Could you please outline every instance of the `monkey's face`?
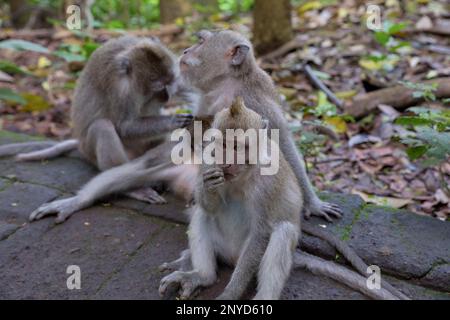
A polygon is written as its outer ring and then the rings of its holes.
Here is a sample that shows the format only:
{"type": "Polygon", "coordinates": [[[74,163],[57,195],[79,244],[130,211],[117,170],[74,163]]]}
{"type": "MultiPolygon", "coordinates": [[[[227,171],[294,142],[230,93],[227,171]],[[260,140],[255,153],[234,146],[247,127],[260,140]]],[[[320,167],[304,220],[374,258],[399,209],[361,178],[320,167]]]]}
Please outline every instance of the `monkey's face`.
{"type": "Polygon", "coordinates": [[[253,58],[249,41],[239,34],[232,31],[224,31],[212,32],[204,30],[197,34],[199,39],[197,43],[191,47],[185,50],[180,60],[180,68],[183,79],[192,86],[198,89],[207,91],[219,81],[235,76],[237,71],[246,63],[253,58]]]}
{"type": "Polygon", "coordinates": [[[220,131],[223,138],[215,143],[222,142],[221,148],[215,149],[223,152],[224,165],[221,166],[223,170],[226,180],[233,180],[244,178],[248,175],[258,162],[259,135],[259,129],[266,129],[268,124],[258,113],[246,107],[242,98],[238,97],[233,102],[231,107],[222,110],[216,114],[212,127],[220,131]],[[229,135],[229,129],[234,129],[234,134],[229,135]]]}
{"type": "Polygon", "coordinates": [[[128,53],[122,63],[122,67],[125,68],[125,73],[130,82],[131,94],[141,97],[140,100],[144,100],[144,104],[150,101],[161,102],[165,102],[170,98],[177,74],[177,68],[175,62],[175,57],[164,47],[160,43],[150,42],[139,45],[128,53]]]}

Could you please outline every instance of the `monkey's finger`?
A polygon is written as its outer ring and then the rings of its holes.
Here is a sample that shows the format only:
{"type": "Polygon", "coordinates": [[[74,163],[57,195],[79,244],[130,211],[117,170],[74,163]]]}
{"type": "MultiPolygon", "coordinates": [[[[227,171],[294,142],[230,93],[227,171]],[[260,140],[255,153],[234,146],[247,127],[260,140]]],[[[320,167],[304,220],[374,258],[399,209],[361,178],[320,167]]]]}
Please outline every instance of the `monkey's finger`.
{"type": "Polygon", "coordinates": [[[326,213],[331,215],[337,218],[341,218],[343,213],[340,207],[337,205],[329,203],[326,203],[324,207],[324,209],[326,212],[326,213]]]}
{"type": "Polygon", "coordinates": [[[203,175],[203,179],[205,180],[209,180],[209,179],[222,177],[224,176],[223,171],[217,168],[217,169],[210,170],[206,171],[203,175]]]}
{"type": "Polygon", "coordinates": [[[163,297],[170,293],[174,293],[177,292],[180,287],[180,281],[179,281],[173,277],[174,273],[173,273],[161,279],[160,285],[158,290],[161,297],[163,297]]]}
{"type": "Polygon", "coordinates": [[[51,206],[47,205],[43,205],[31,213],[29,219],[30,222],[41,219],[43,217],[52,214],[56,213],[56,212],[51,206]]]}
{"type": "Polygon", "coordinates": [[[191,281],[185,281],[182,283],[181,298],[182,299],[188,299],[192,296],[195,289],[195,287],[191,281]]]}
{"type": "Polygon", "coordinates": [[[59,224],[64,222],[74,213],[72,212],[61,212],[59,213],[58,213],[56,218],[55,219],[55,224],[59,224]]]}

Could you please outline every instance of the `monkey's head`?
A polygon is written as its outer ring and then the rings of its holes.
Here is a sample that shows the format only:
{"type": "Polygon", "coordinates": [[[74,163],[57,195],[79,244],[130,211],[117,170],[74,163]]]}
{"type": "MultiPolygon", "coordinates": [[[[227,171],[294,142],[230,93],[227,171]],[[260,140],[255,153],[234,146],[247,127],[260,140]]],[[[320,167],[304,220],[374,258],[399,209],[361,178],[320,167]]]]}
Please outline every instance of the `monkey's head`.
{"type": "Polygon", "coordinates": [[[222,166],[226,179],[231,180],[242,177],[244,173],[248,172],[254,165],[250,163],[250,152],[258,152],[257,148],[252,147],[259,146],[258,138],[259,129],[266,129],[269,123],[260,115],[254,111],[246,107],[242,98],[238,96],[233,102],[231,107],[223,109],[215,115],[214,120],[211,127],[222,131],[223,141],[224,159],[226,159],[226,153],[233,152],[234,163],[227,163],[222,166]],[[238,163],[238,153],[245,155],[245,163],[238,163]],[[227,136],[227,129],[236,129],[235,134],[231,137],[227,136]],[[243,134],[243,137],[237,138],[238,134],[243,134]],[[253,130],[254,134],[249,133],[249,129],[253,130]],[[233,145],[233,150],[226,149],[233,145]]]}
{"type": "Polygon", "coordinates": [[[162,102],[166,102],[175,89],[173,88],[179,71],[176,62],[176,57],[163,45],[158,41],[154,39],[146,39],[139,42],[138,44],[123,52],[117,58],[118,68],[121,79],[127,82],[131,95],[136,96],[144,101],[155,100],[162,102]]]}
{"type": "Polygon", "coordinates": [[[200,90],[208,90],[215,85],[216,81],[245,75],[246,71],[254,66],[255,62],[252,47],[250,41],[240,34],[234,31],[226,30],[214,32],[204,30],[197,33],[199,39],[196,44],[185,50],[180,60],[180,68],[183,79],[192,86],[200,90]]]}

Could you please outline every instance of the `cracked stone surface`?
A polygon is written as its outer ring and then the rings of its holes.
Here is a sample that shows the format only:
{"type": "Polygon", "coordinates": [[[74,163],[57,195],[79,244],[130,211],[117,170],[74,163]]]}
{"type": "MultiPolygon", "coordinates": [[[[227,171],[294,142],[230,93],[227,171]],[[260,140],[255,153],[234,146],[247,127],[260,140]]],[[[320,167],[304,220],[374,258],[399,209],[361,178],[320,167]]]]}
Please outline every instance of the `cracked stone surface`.
{"type": "MultiPolygon", "coordinates": [[[[28,215],[43,203],[72,194],[97,172],[82,160],[72,157],[64,157],[55,160],[32,163],[18,163],[9,158],[0,159],[0,284],[0,299],[159,299],[158,286],[163,274],[157,270],[161,263],[174,260],[187,245],[184,204],[169,195],[164,195],[170,202],[166,205],[149,205],[115,195],[93,207],[74,214],[66,223],[55,225],[52,217],[28,224],[28,215]],[[69,276],[66,272],[69,265],[78,265],[81,270],[81,290],[68,290],[66,283],[69,276]]],[[[311,219],[312,223],[319,224],[348,242],[367,263],[378,265],[389,282],[414,299],[450,299],[450,223],[415,215],[409,212],[365,205],[358,196],[322,193],[323,198],[340,204],[345,209],[345,217],[331,224],[315,218],[311,219]]],[[[367,299],[362,294],[323,276],[314,275],[305,270],[295,269],[292,273],[282,295],[282,299],[367,299]]],[[[325,258],[335,260],[337,256],[335,250],[325,242],[305,234],[300,248],[325,258]]],[[[232,272],[230,268],[222,267],[218,283],[200,293],[199,299],[214,298],[223,290],[232,272]]],[[[0,144],[30,140],[27,136],[0,131],[0,144]]],[[[251,287],[246,296],[251,298],[251,287]]],[[[340,257],[337,262],[345,263],[340,257]]]]}

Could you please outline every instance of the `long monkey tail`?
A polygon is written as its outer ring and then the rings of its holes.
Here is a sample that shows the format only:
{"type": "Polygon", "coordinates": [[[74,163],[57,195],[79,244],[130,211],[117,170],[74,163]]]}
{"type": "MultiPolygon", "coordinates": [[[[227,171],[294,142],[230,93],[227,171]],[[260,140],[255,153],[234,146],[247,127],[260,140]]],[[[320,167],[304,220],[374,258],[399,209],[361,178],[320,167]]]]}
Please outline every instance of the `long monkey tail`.
{"type": "MultiPolygon", "coordinates": [[[[332,246],[346,258],[349,262],[362,276],[367,277],[367,270],[368,266],[349,245],[340,239],[330,232],[324,230],[305,221],[302,221],[301,228],[306,233],[321,239],[327,242],[332,246]]],[[[402,300],[409,300],[411,299],[387,282],[382,280],[381,286],[387,290],[392,294],[398,298],[402,300]]]]}
{"type": "Polygon", "coordinates": [[[21,153],[16,156],[16,159],[20,161],[32,161],[55,158],[59,156],[70,151],[77,149],[79,144],[78,140],[74,139],[63,141],[57,144],[45,149],[27,153],[21,153]]]}
{"type": "Polygon", "coordinates": [[[68,152],[77,148],[78,146],[78,140],[74,139],[64,141],[60,142],[48,141],[43,141],[29,142],[9,144],[0,146],[0,157],[4,157],[16,155],[16,159],[20,161],[31,161],[47,159],[52,158],[59,156],[64,153],[68,152]]]}
{"type": "Polygon", "coordinates": [[[359,291],[369,297],[374,299],[385,300],[398,300],[399,298],[384,287],[383,286],[379,289],[375,290],[369,289],[366,284],[366,279],[365,277],[334,262],[322,259],[318,257],[302,252],[297,251],[294,256],[294,267],[305,268],[315,274],[326,276],[359,291]]]}

